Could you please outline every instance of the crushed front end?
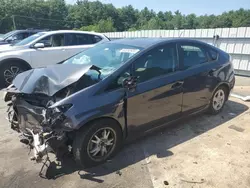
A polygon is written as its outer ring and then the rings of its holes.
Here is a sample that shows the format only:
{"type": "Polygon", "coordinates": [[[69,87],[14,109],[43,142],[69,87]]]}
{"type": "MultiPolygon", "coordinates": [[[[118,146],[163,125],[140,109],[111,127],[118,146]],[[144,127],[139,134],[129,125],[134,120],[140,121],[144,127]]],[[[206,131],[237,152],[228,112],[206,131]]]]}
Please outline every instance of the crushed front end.
{"type": "Polygon", "coordinates": [[[71,118],[65,115],[69,109],[73,108],[73,104],[68,104],[56,105],[56,104],[82,89],[90,86],[98,82],[100,80],[94,80],[89,76],[84,74],[90,70],[94,70],[98,71],[95,66],[85,65],[87,66],[79,65],[61,64],[63,65],[55,65],[43,68],[29,70],[18,75],[13,81],[12,85],[5,89],[4,100],[8,106],[7,118],[12,126],[10,127],[21,134],[21,142],[28,145],[32,149],[34,154],[31,158],[32,160],[41,161],[43,156],[50,152],[56,153],[57,159],[66,152],[70,152],[75,132],[72,125],[73,125],[71,118]]]}
{"type": "Polygon", "coordinates": [[[72,105],[68,105],[52,108],[51,107],[55,102],[54,98],[45,95],[33,94],[25,94],[17,92],[12,93],[10,90],[5,96],[5,100],[8,104],[7,118],[11,124],[11,128],[20,133],[20,141],[25,144],[29,146],[33,151],[33,155],[30,159],[40,162],[44,156],[51,152],[55,153],[58,158],[65,152],[70,151],[68,147],[70,140],[67,133],[73,131],[67,128],[67,124],[69,124],[69,119],[63,114],[66,110],[72,107],[72,105]]]}
{"type": "MultiPolygon", "coordinates": [[[[97,104],[93,105],[88,103],[89,96],[100,88],[95,86],[102,80],[100,68],[93,65],[71,64],[61,64],[42,68],[32,69],[19,74],[14,78],[12,85],[5,89],[4,101],[7,103],[8,107],[7,117],[11,125],[11,128],[20,133],[20,141],[30,147],[33,151],[33,155],[30,159],[44,163],[42,169],[49,159],[48,153],[54,153],[57,161],[63,163],[65,154],[71,153],[75,157],[75,140],[80,128],[85,125],[88,120],[93,116],[93,112],[99,115],[100,110],[96,110],[97,104]]],[[[125,96],[122,92],[121,96],[125,96]]]]}

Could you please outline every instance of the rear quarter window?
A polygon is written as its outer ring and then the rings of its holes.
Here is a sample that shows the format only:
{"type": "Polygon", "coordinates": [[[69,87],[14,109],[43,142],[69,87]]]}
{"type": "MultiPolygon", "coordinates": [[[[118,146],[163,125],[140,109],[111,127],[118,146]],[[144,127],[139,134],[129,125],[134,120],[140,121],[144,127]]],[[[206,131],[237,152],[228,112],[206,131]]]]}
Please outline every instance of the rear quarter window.
{"type": "Polygon", "coordinates": [[[191,44],[187,43],[185,44],[181,44],[181,50],[183,57],[183,63],[184,69],[188,69],[189,68],[203,63],[208,62],[207,52],[205,47],[190,43],[191,44]]]}
{"type": "Polygon", "coordinates": [[[91,40],[93,44],[100,42],[102,39],[100,36],[94,35],[90,35],[91,40]]]}
{"type": "Polygon", "coordinates": [[[210,49],[209,52],[211,60],[214,61],[218,59],[218,52],[216,50],[210,49]]]}

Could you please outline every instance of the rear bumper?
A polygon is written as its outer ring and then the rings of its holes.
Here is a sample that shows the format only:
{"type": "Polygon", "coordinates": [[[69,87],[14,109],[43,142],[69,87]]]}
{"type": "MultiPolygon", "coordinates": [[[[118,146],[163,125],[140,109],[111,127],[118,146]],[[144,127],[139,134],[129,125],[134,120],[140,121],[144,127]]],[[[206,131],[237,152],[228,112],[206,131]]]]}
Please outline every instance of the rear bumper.
{"type": "Polygon", "coordinates": [[[229,91],[227,99],[227,101],[232,92],[235,85],[235,76],[233,75],[229,82],[229,91]]]}
{"type": "Polygon", "coordinates": [[[229,84],[230,94],[233,89],[235,85],[235,76],[232,76],[234,77],[230,80],[229,84]]]}

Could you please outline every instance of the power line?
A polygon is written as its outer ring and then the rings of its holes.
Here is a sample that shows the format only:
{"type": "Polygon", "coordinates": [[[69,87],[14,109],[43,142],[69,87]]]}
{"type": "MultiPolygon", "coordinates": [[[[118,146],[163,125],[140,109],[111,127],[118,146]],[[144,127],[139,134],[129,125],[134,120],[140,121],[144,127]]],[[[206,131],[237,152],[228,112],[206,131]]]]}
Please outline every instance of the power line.
{"type": "Polygon", "coordinates": [[[37,18],[26,16],[16,15],[12,15],[12,16],[25,18],[29,18],[35,20],[39,20],[52,21],[59,21],[71,23],[74,23],[74,21],[59,20],[55,19],[51,19],[37,18]]]}

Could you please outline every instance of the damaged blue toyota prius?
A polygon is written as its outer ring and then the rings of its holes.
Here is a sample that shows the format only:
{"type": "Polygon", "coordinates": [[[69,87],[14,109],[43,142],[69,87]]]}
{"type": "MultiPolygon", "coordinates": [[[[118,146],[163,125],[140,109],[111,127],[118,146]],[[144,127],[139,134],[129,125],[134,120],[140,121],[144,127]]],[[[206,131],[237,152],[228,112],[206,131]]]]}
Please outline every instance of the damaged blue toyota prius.
{"type": "Polygon", "coordinates": [[[54,153],[57,157],[61,151],[72,153],[77,163],[84,167],[90,167],[104,162],[116,154],[126,140],[133,138],[144,133],[172,123],[182,118],[201,112],[208,111],[213,114],[217,114],[222,110],[235,83],[234,72],[230,56],[226,53],[208,44],[194,40],[182,39],[146,39],[126,39],[116,40],[101,44],[78,54],[60,64],[26,71],[18,75],[13,82],[5,91],[4,101],[9,105],[8,118],[11,124],[11,128],[21,133],[21,142],[30,146],[34,153],[33,160],[41,161],[48,152],[54,153]]]}

